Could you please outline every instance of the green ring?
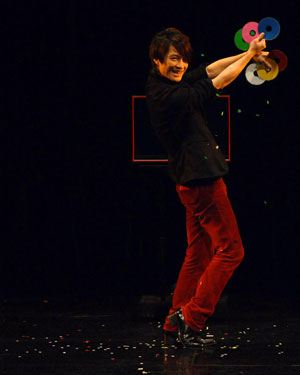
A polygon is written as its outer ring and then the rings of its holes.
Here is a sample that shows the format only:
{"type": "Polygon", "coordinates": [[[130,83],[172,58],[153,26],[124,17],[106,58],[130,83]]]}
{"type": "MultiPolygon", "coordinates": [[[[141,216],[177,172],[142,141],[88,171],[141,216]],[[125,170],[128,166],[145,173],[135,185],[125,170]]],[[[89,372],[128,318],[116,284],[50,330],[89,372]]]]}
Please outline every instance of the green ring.
{"type": "Polygon", "coordinates": [[[234,37],[234,42],[237,48],[243,51],[247,51],[249,47],[249,44],[244,41],[242,37],[242,29],[239,29],[236,33],[234,37]]]}

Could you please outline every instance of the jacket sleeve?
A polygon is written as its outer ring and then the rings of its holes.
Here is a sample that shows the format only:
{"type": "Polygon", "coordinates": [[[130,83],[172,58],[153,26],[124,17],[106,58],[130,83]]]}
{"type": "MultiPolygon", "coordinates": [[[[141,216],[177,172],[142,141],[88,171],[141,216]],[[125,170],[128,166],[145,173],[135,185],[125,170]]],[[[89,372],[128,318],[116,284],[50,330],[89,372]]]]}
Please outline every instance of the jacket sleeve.
{"type": "Polygon", "coordinates": [[[184,81],[190,85],[194,90],[196,94],[199,101],[204,102],[205,100],[214,98],[219,91],[221,90],[217,90],[213,85],[211,79],[207,76],[206,67],[210,64],[206,63],[199,66],[199,67],[189,72],[184,75],[184,81]]]}
{"type": "Polygon", "coordinates": [[[206,67],[210,64],[206,63],[198,66],[198,68],[192,70],[184,74],[183,80],[190,84],[192,84],[196,81],[200,79],[208,78],[206,70],[206,67]]]}
{"type": "Polygon", "coordinates": [[[206,79],[201,79],[195,82],[192,86],[195,92],[198,99],[201,103],[205,102],[206,100],[213,99],[216,97],[219,92],[219,90],[215,88],[210,78],[204,78],[206,79]]]}

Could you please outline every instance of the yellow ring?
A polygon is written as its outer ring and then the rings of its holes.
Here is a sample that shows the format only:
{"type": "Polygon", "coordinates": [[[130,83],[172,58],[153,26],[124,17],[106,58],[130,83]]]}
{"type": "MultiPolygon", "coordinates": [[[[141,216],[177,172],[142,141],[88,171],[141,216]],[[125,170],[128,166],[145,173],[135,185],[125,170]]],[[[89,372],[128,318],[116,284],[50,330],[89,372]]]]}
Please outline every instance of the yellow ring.
{"type": "Polygon", "coordinates": [[[271,65],[271,69],[270,71],[266,71],[266,67],[265,65],[260,63],[260,64],[257,65],[257,73],[259,77],[265,80],[269,80],[268,81],[272,80],[276,78],[279,72],[279,68],[277,63],[273,59],[267,58],[266,59],[269,63],[271,65]]]}

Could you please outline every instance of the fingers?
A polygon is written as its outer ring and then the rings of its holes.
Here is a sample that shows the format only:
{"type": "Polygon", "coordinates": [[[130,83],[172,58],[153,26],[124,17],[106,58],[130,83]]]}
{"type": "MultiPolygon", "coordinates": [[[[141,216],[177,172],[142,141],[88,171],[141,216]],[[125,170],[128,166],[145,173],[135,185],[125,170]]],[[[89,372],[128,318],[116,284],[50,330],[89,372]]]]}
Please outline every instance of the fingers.
{"type": "Polygon", "coordinates": [[[263,32],[261,33],[260,33],[257,39],[259,41],[261,41],[264,37],[265,34],[263,32]]]}
{"type": "Polygon", "coordinates": [[[264,33],[260,33],[258,37],[252,40],[250,44],[257,45],[265,44],[264,33]]]}
{"type": "Polygon", "coordinates": [[[254,56],[253,60],[259,63],[264,65],[265,67],[265,69],[268,73],[272,68],[272,66],[267,57],[262,53],[262,54],[254,56]]]}
{"type": "Polygon", "coordinates": [[[265,48],[266,48],[266,42],[264,38],[264,35],[266,34],[262,33],[257,37],[259,38],[256,38],[256,44],[259,49],[262,50],[265,48]]]}
{"type": "Polygon", "coordinates": [[[265,34],[264,33],[260,33],[258,37],[252,40],[250,44],[250,48],[248,48],[252,51],[256,51],[255,52],[257,55],[262,53],[262,50],[266,48],[266,42],[264,38],[265,34]]]}
{"type": "Polygon", "coordinates": [[[258,45],[266,45],[266,43],[264,37],[265,34],[263,33],[261,33],[257,38],[253,40],[254,43],[258,45]]]}
{"type": "Polygon", "coordinates": [[[272,69],[272,65],[270,63],[267,58],[263,58],[261,62],[265,65],[266,69],[266,71],[270,71],[272,69]]]}

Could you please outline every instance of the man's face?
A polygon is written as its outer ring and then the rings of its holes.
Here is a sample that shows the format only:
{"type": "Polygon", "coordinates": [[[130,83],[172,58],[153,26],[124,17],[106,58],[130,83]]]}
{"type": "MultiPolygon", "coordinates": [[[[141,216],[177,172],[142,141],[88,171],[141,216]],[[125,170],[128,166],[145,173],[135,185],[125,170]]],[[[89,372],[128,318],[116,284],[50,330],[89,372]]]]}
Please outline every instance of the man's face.
{"type": "Polygon", "coordinates": [[[167,78],[172,81],[180,82],[182,78],[188,67],[188,63],[187,62],[183,60],[183,58],[175,48],[173,45],[170,45],[169,51],[166,55],[163,63],[161,63],[158,59],[154,59],[154,61],[161,75],[167,78]]]}

